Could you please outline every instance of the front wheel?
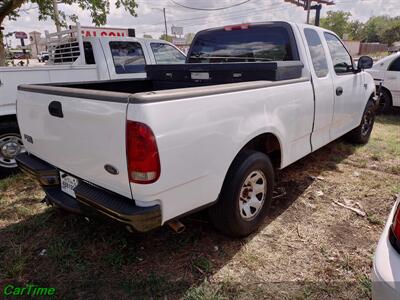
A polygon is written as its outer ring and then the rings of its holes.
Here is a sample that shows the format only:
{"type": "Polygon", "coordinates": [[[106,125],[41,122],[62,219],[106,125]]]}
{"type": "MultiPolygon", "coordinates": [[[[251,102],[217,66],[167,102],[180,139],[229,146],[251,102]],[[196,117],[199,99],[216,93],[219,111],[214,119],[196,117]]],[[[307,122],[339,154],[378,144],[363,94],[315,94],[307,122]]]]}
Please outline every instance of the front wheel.
{"type": "Polygon", "coordinates": [[[17,122],[13,121],[5,121],[0,124],[0,173],[1,177],[7,176],[16,173],[18,169],[17,164],[15,158],[18,154],[25,151],[24,145],[23,145],[17,122]]]}
{"type": "Polygon", "coordinates": [[[264,153],[253,151],[242,151],[232,164],[225,179],[218,202],[209,210],[211,221],[218,230],[227,235],[234,237],[241,237],[246,236],[255,231],[260,226],[267,215],[272,199],[272,195],[274,183],[274,170],[269,158],[264,153]]]}
{"type": "Polygon", "coordinates": [[[374,104],[372,100],[369,100],[364,111],[361,121],[360,125],[351,131],[346,135],[346,139],[350,142],[353,143],[362,144],[366,144],[369,140],[373,127],[375,119],[376,111],[375,105],[374,104]]]}

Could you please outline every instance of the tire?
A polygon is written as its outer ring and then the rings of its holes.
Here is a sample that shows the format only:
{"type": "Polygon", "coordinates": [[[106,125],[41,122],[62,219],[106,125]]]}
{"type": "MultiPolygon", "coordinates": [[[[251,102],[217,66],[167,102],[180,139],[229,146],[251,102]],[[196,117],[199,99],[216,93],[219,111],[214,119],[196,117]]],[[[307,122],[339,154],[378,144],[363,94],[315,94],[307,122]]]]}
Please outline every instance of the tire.
{"type": "Polygon", "coordinates": [[[25,151],[20,134],[18,126],[16,121],[10,121],[4,121],[0,123],[0,176],[3,177],[8,176],[14,174],[18,172],[18,168],[15,160],[15,156],[20,153],[25,151]]]}
{"type": "Polygon", "coordinates": [[[382,89],[381,94],[382,92],[381,98],[379,104],[378,113],[388,113],[391,111],[392,107],[392,97],[389,91],[384,89],[382,89]]]}
{"type": "Polygon", "coordinates": [[[349,142],[359,144],[366,144],[369,140],[373,127],[375,119],[376,111],[373,101],[369,100],[365,108],[361,121],[360,125],[351,131],[346,135],[346,138],[349,142]]]}
{"type": "Polygon", "coordinates": [[[227,235],[233,237],[244,237],[255,231],[261,225],[268,213],[271,204],[274,182],[274,170],[269,157],[260,152],[247,150],[241,152],[235,159],[229,169],[226,177],[217,203],[209,209],[209,213],[211,221],[218,230],[227,235]],[[259,194],[254,194],[252,189],[256,187],[260,190],[259,194]],[[250,204],[252,204],[260,207],[258,209],[250,204]]]}

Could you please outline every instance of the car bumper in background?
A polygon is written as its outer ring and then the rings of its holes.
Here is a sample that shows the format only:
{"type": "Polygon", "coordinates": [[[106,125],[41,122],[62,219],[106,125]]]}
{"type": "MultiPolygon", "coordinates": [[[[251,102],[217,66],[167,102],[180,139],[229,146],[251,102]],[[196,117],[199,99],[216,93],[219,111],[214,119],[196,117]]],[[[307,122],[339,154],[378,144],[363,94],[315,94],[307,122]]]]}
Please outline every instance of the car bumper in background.
{"type": "Polygon", "coordinates": [[[142,207],[136,206],[134,200],[121,196],[93,185],[82,180],[80,180],[78,185],[74,190],[76,198],[73,197],[61,191],[59,170],[55,167],[34,156],[27,153],[22,153],[15,158],[21,170],[33,177],[40,183],[46,194],[47,201],[73,213],[88,214],[95,212],[99,213],[117,221],[131,226],[137,231],[144,232],[161,226],[161,210],[159,205],[148,207],[142,207]]]}
{"type": "Polygon", "coordinates": [[[400,300],[400,253],[397,252],[391,244],[389,240],[389,234],[390,226],[394,217],[394,214],[397,203],[393,209],[388,219],[388,221],[382,234],[375,252],[372,274],[372,300],[400,300]]]}

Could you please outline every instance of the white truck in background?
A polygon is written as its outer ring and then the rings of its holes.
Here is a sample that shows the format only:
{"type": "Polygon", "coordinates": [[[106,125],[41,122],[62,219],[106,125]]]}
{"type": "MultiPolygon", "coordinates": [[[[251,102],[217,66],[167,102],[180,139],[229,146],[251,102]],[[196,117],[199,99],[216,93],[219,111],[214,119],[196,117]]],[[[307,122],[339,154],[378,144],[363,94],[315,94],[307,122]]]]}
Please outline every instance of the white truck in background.
{"type": "Polygon", "coordinates": [[[367,143],[373,127],[376,107],[375,86],[372,76],[362,70],[372,67],[372,59],[364,56],[359,59],[357,68],[339,38],[332,32],[314,26],[282,22],[269,22],[228,26],[201,31],[194,37],[185,65],[146,65],[148,78],[75,84],[19,85],[17,105],[19,126],[27,152],[19,154],[16,159],[21,169],[35,176],[45,190],[47,202],[73,212],[89,215],[96,212],[119,221],[132,230],[146,231],[170,222],[194,211],[208,207],[211,219],[216,228],[229,236],[245,236],[256,230],[267,216],[272,199],[275,172],[345,134],[350,141],[356,143],[367,143]]]}
{"type": "Polygon", "coordinates": [[[16,118],[16,102],[17,86],[26,83],[80,82],[102,80],[121,80],[137,78],[146,78],[145,64],[154,64],[185,63],[185,55],[172,44],[162,40],[127,37],[82,37],[80,26],[78,23],[73,29],[46,35],[49,58],[45,66],[33,67],[0,67],[0,175],[4,176],[13,173],[17,167],[14,156],[24,150],[16,118]]]}

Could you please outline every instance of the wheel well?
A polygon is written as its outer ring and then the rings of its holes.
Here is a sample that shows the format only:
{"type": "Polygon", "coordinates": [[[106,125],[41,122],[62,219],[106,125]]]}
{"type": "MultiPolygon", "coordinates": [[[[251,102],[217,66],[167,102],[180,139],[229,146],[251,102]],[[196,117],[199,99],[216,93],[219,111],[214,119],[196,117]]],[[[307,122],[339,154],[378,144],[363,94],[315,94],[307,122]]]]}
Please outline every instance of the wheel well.
{"type": "Polygon", "coordinates": [[[13,121],[17,122],[17,118],[16,115],[3,115],[5,116],[0,116],[0,123],[3,122],[8,122],[12,121],[15,122],[13,121]]]}
{"type": "MultiPolygon", "coordinates": [[[[383,86],[381,87],[382,91],[388,92],[386,93],[389,95],[391,102],[392,100],[392,95],[390,91],[390,90],[383,86]]],[[[379,87],[378,85],[377,88],[379,87]]]]}
{"type": "Polygon", "coordinates": [[[281,146],[278,139],[274,134],[270,133],[264,133],[254,138],[250,141],[242,148],[240,152],[244,150],[253,150],[258,151],[264,153],[269,156],[271,162],[275,168],[279,168],[281,164],[281,146]]]}

